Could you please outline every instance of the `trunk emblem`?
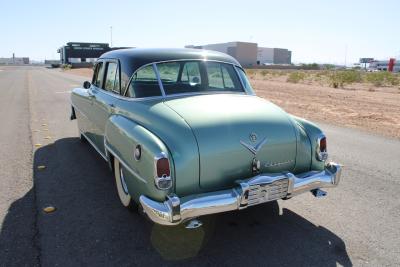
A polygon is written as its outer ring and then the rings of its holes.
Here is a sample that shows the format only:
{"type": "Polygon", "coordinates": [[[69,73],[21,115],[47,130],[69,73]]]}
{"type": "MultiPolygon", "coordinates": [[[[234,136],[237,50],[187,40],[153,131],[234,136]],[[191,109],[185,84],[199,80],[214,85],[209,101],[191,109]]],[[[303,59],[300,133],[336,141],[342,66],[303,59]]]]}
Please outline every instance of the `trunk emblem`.
{"type": "MultiPolygon", "coordinates": [[[[267,138],[265,137],[258,143],[255,146],[248,144],[245,142],[241,140],[240,143],[245,147],[253,154],[256,156],[257,154],[261,149],[266,142],[267,140],[267,138]]],[[[251,138],[253,134],[253,132],[250,136],[250,140],[252,140],[251,138]]],[[[255,140],[257,140],[257,137],[254,133],[255,137],[255,140]]]]}
{"type": "Polygon", "coordinates": [[[257,138],[257,134],[253,132],[253,134],[252,132],[249,136],[250,141],[253,143],[255,143],[256,142],[258,137],[257,138]]]}

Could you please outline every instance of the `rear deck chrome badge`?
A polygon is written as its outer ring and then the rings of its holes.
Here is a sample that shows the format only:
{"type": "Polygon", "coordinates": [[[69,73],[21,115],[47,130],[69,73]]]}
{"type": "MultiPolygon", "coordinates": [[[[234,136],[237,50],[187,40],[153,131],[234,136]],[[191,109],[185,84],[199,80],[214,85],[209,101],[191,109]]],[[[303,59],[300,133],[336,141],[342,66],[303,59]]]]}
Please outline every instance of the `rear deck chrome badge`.
{"type": "MultiPolygon", "coordinates": [[[[254,146],[247,143],[241,140],[240,139],[240,143],[250,151],[250,152],[256,156],[257,154],[261,149],[265,143],[266,143],[267,139],[265,136],[261,141],[254,146]]],[[[252,142],[252,137],[253,137],[255,141],[254,142],[257,140],[257,135],[255,133],[251,133],[253,134],[250,134],[250,139],[252,142]]]]}

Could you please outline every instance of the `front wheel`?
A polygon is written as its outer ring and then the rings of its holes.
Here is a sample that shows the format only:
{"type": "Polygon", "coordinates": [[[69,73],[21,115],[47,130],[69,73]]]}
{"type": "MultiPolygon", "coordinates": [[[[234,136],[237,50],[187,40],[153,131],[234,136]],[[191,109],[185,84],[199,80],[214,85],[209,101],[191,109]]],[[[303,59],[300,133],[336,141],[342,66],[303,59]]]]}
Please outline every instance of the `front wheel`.
{"type": "Polygon", "coordinates": [[[136,203],[132,200],[132,198],[129,193],[128,190],[125,178],[126,173],[126,169],[123,166],[119,161],[118,159],[114,159],[114,173],[117,190],[119,198],[123,206],[133,211],[137,211],[137,207],[136,203]]]}

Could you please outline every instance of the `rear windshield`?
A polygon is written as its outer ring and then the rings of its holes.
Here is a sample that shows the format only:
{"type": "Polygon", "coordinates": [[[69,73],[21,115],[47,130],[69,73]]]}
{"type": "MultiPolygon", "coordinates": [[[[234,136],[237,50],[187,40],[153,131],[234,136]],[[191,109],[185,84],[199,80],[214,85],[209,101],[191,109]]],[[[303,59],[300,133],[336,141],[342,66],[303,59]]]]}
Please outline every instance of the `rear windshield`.
{"type": "Polygon", "coordinates": [[[234,66],[225,63],[205,61],[177,61],[175,62],[169,62],[156,64],[166,95],[185,93],[210,92],[244,92],[244,90],[234,66]]]}

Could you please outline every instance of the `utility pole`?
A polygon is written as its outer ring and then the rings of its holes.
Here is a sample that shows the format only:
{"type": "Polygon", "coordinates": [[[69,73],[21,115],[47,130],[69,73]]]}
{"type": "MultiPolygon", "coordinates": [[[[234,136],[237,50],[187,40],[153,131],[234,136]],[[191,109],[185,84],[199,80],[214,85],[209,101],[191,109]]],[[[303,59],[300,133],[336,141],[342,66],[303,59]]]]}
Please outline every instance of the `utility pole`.
{"type": "Polygon", "coordinates": [[[112,30],[112,26],[110,26],[110,46],[113,47],[113,39],[112,30]]]}
{"type": "Polygon", "coordinates": [[[345,52],[344,63],[346,69],[347,66],[347,43],[345,46],[345,52]]]}

